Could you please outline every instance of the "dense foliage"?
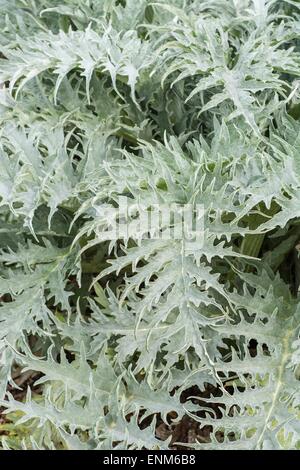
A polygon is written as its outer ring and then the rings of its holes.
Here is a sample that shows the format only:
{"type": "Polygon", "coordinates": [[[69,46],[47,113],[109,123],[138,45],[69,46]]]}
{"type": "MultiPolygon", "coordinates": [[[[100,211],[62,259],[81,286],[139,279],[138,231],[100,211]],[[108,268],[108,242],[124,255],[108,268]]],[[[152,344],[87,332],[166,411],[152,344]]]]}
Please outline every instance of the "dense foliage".
{"type": "MultiPolygon", "coordinates": [[[[298,244],[300,237],[300,1],[291,0],[139,0],[0,0],[0,298],[0,402],[3,411],[0,429],[2,448],[165,449],[177,444],[172,430],[184,419],[198,426],[195,439],[186,439],[186,445],[199,449],[292,449],[300,447],[300,325],[298,244]],[[153,204],[201,204],[204,208],[204,242],[185,245],[186,239],[144,238],[128,226],[127,237],[112,241],[107,237],[109,207],[115,209],[115,218],[120,219],[119,198],[151,208],[153,204]],[[30,377],[26,398],[19,390],[17,377],[30,377]],[[165,426],[165,440],[157,429],[165,426]]],[[[158,220],[157,232],[165,230],[158,220]]]]}

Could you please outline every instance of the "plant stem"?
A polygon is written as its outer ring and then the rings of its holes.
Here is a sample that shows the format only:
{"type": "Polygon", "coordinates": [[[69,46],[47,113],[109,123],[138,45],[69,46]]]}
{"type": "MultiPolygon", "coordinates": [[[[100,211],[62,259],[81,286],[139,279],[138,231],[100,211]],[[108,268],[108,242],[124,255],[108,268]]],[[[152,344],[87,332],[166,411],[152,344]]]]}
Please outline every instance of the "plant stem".
{"type": "Polygon", "coordinates": [[[265,237],[265,234],[252,235],[250,234],[251,235],[246,235],[241,245],[241,253],[247,255],[247,256],[258,257],[265,237]]]}

